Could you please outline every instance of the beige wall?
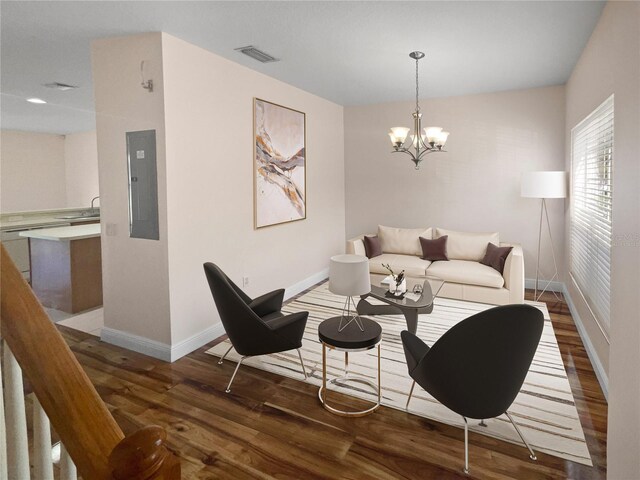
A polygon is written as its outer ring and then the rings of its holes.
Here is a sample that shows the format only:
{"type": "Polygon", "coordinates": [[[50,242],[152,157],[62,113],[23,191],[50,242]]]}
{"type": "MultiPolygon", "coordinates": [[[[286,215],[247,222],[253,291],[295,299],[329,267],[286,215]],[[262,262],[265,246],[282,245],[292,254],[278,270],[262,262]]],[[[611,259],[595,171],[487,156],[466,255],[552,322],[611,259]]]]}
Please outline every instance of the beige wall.
{"type": "Polygon", "coordinates": [[[97,140],[101,205],[104,316],[104,327],[165,344],[171,344],[169,297],[166,181],[161,36],[159,32],[134,36],[99,40],[92,43],[92,63],[96,112],[97,140]],[[128,194],[128,177],[126,147],[126,131],[156,130],[160,237],[159,241],[129,238],[128,194]],[[140,62],[145,61],[146,74],[154,80],[154,93],[149,93],[140,86],[140,62]]]}
{"type": "Polygon", "coordinates": [[[1,157],[0,170],[1,184],[0,211],[4,213],[10,212],[84,207],[88,207],[92,198],[98,195],[98,168],[96,138],[96,131],[73,134],[62,135],[20,131],[10,131],[2,130],[1,135],[1,157]]]}
{"type": "MultiPolygon", "coordinates": [[[[519,197],[521,173],[537,170],[564,170],[564,86],[467,96],[421,100],[424,126],[438,125],[451,132],[446,153],[428,155],[417,172],[407,154],[390,153],[392,149],[387,133],[392,126],[411,126],[414,104],[409,102],[345,108],[346,224],[347,236],[351,237],[366,232],[375,232],[378,224],[406,227],[434,226],[469,231],[498,231],[502,241],[521,243],[524,249],[526,277],[534,279],[540,207],[540,200],[519,197]]],[[[558,257],[563,258],[564,200],[549,200],[548,206],[558,257]]],[[[542,264],[545,272],[552,272],[553,265],[548,244],[543,244],[542,264]]]]}
{"type": "Polygon", "coordinates": [[[203,272],[202,264],[207,261],[215,262],[241,286],[243,277],[249,277],[248,293],[253,296],[275,288],[292,286],[326,269],[331,255],[343,252],[345,235],[343,108],[335,104],[239,65],[163,33],[163,55],[167,145],[167,182],[172,340],[178,343],[219,321],[203,272]],[[307,113],[307,218],[301,221],[253,230],[253,100],[254,96],[307,113]]]}
{"type": "Polygon", "coordinates": [[[580,296],[571,282],[567,281],[571,297],[578,310],[584,326],[601,362],[608,366],[609,394],[607,453],[608,476],[611,480],[640,478],[640,323],[639,319],[640,303],[640,3],[609,1],[605,7],[600,19],[567,84],[566,109],[566,166],[570,168],[570,130],[613,93],[615,114],[613,192],[613,236],[611,278],[611,309],[610,346],[589,314],[580,296]]]}
{"type": "Polygon", "coordinates": [[[93,70],[96,96],[98,152],[102,208],[105,322],[106,329],[139,336],[137,346],[149,339],[185,353],[184,344],[207,343],[209,334],[223,332],[202,268],[204,261],[215,261],[240,285],[243,277],[249,277],[248,293],[253,296],[271,289],[286,287],[294,289],[327,269],[329,256],[343,251],[345,234],[343,112],[342,107],[236,64],[164,33],[96,41],[93,45],[93,70]],[[257,230],[253,229],[253,100],[254,95],[307,113],[307,220],[257,230]],[[130,239],[128,233],[128,204],[125,131],[157,129],[160,241],[130,239]],[[154,93],[148,93],[139,86],[139,69],[142,59],[154,83],[154,93]],[[115,235],[107,233],[115,227],[115,235]]]}
{"type": "MultiPolygon", "coordinates": [[[[65,136],[64,153],[67,207],[89,207],[92,198],[99,195],[97,144],[96,131],[69,134],[65,136]]],[[[94,205],[99,206],[97,200],[94,205]]]]}
{"type": "Polygon", "coordinates": [[[66,207],[66,190],[64,148],[65,137],[61,135],[2,130],[0,141],[0,213],[36,210],[58,209],[66,207]]]}

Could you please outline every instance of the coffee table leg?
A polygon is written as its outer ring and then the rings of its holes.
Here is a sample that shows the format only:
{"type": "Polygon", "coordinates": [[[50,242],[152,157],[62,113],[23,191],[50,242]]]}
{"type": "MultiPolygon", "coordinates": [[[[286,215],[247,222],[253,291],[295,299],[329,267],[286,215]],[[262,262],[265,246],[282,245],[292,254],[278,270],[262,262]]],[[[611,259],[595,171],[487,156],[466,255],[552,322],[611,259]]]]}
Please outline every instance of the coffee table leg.
{"type": "Polygon", "coordinates": [[[403,313],[405,317],[407,325],[408,331],[411,333],[416,334],[417,329],[418,313],[417,309],[403,309],[403,313]]]}

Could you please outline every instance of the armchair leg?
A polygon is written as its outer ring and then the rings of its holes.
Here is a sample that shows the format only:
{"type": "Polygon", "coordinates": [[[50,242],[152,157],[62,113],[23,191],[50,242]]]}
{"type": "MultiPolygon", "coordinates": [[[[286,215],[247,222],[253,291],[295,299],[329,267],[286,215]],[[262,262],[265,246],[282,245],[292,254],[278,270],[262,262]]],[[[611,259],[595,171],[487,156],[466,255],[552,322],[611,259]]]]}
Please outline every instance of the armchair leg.
{"type": "Polygon", "coordinates": [[[528,449],[530,453],[530,459],[535,461],[538,459],[537,458],[534,452],[524,437],[518,426],[514,421],[511,416],[508,412],[505,412],[505,413],[510,421],[512,423],[523,442],[528,449]]]}
{"type": "Polygon", "coordinates": [[[408,398],[406,403],[406,407],[404,408],[408,409],[410,400],[411,400],[414,388],[416,383],[415,380],[414,380],[411,387],[408,398]]]}
{"type": "Polygon", "coordinates": [[[229,348],[220,359],[217,363],[220,364],[222,364],[224,359],[231,350],[233,347],[233,345],[232,344],[229,348]]]}
{"type": "Polygon", "coordinates": [[[464,423],[465,437],[465,465],[463,471],[465,474],[469,474],[468,455],[468,423],[467,418],[463,416],[464,423]]]}
{"type": "Polygon", "coordinates": [[[226,393],[230,393],[231,392],[230,388],[239,369],[244,359],[248,357],[244,356],[243,355],[238,362],[233,374],[227,387],[225,391],[226,393]]]}
{"type": "Polygon", "coordinates": [[[306,379],[308,378],[304,364],[301,353],[299,347],[297,350],[302,368],[305,380],[306,379]]]}

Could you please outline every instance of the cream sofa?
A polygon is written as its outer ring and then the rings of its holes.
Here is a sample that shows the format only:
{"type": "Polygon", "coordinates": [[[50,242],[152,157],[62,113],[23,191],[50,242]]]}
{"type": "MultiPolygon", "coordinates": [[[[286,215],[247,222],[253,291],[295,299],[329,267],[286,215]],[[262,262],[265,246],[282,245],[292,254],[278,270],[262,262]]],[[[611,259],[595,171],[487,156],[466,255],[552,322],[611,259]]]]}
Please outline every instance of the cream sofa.
{"type": "MultiPolygon", "coordinates": [[[[383,253],[369,260],[372,283],[378,284],[389,273],[381,264],[389,264],[396,274],[404,270],[410,287],[426,277],[435,277],[446,281],[437,296],[498,305],[524,303],[524,264],[521,246],[517,244],[500,243],[498,233],[472,233],[452,231],[439,228],[409,229],[379,226],[378,235],[383,253]],[[421,259],[422,253],[419,237],[435,239],[448,234],[447,245],[448,261],[431,261],[421,259]],[[513,247],[506,260],[502,276],[497,270],[480,263],[489,242],[496,245],[513,247]]],[[[347,253],[365,255],[364,236],[373,234],[364,234],[347,241],[347,253]]]]}

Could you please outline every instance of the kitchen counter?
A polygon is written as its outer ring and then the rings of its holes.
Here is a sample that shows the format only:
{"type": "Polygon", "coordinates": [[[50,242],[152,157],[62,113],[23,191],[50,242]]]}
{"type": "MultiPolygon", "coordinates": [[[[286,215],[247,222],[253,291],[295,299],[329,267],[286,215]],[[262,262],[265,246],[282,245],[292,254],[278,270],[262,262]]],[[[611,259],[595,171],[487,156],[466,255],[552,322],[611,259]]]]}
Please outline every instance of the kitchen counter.
{"type": "Polygon", "coordinates": [[[99,213],[95,216],[89,216],[90,213],[99,211],[99,207],[93,210],[89,209],[73,208],[65,209],[6,213],[0,214],[0,230],[4,231],[15,230],[23,230],[36,227],[47,226],[63,225],[96,221],[100,220],[99,213]]]}
{"type": "Polygon", "coordinates": [[[92,224],[37,229],[24,231],[19,233],[20,237],[25,237],[38,239],[58,241],[67,241],[91,238],[100,236],[101,230],[101,225],[96,223],[92,224]]]}
{"type": "Polygon", "coordinates": [[[102,305],[102,284],[100,224],[90,224],[20,231],[19,235],[28,239],[31,270],[31,286],[36,295],[44,306],[70,313],[75,313],[102,305]]]}

